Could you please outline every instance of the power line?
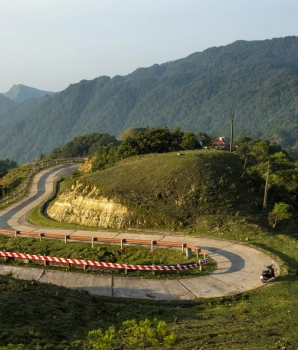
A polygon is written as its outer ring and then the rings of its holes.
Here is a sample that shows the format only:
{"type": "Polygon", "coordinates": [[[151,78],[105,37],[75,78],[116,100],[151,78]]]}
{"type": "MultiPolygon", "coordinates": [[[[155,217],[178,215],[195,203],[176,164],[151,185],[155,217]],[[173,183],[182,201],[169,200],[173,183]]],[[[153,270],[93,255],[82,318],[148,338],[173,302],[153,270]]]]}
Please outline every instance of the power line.
{"type": "Polygon", "coordinates": [[[285,197],[285,198],[285,199],[295,212],[298,214],[298,212],[295,207],[296,206],[298,206],[298,205],[291,197],[283,188],[279,187],[278,188],[282,193],[285,197]],[[291,201],[295,204],[295,206],[290,202],[291,201]],[[286,198],[287,197],[288,195],[288,198],[286,198]],[[290,198],[290,201],[289,200],[290,198]]]}

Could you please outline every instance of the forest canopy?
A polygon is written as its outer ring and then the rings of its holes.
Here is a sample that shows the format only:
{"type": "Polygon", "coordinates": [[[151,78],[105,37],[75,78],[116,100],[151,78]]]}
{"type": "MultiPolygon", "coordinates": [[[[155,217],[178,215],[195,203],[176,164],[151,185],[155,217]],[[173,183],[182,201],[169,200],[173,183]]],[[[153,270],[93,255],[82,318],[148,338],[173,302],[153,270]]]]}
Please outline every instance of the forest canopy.
{"type": "Polygon", "coordinates": [[[253,139],[259,138],[277,142],[296,158],[298,146],[298,111],[297,107],[298,85],[298,36],[259,41],[237,41],[229,45],[210,48],[202,52],[196,52],[185,58],[146,68],[140,68],[128,75],[111,78],[102,76],[89,81],[83,80],[56,94],[26,101],[18,104],[7,105],[7,101],[0,100],[0,125],[5,126],[5,132],[0,134],[0,157],[14,159],[20,163],[34,160],[41,153],[48,154],[55,148],[60,147],[77,136],[94,133],[106,133],[118,136],[129,128],[149,125],[153,127],[165,125],[172,130],[177,124],[183,129],[195,133],[202,131],[208,134],[229,136],[231,113],[235,112],[235,137],[247,136],[253,139]]]}

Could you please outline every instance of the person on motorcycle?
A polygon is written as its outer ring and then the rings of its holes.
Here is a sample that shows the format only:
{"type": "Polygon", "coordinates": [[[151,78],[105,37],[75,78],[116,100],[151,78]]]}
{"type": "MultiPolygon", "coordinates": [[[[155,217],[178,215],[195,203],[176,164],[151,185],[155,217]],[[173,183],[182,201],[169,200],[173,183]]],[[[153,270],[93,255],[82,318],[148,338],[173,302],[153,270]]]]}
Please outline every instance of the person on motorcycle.
{"type": "Polygon", "coordinates": [[[269,271],[270,275],[272,275],[275,279],[275,272],[273,266],[274,265],[268,265],[267,267],[269,271]]]}

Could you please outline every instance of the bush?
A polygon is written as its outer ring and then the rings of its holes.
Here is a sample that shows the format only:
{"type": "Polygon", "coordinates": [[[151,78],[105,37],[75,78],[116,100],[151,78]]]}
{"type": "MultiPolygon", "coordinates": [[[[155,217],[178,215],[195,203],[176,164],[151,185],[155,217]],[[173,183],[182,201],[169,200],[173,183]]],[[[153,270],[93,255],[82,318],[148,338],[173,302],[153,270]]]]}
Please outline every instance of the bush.
{"type": "Polygon", "coordinates": [[[138,322],[134,319],[124,321],[119,329],[117,331],[114,326],[110,326],[106,331],[101,330],[103,329],[93,330],[88,333],[88,343],[89,349],[112,350],[117,348],[126,349],[145,349],[152,346],[159,348],[162,346],[166,347],[171,347],[176,341],[176,337],[174,333],[170,333],[166,324],[164,321],[158,321],[156,318],[152,321],[147,318],[138,322]]]}
{"type": "Polygon", "coordinates": [[[276,203],[275,203],[273,211],[269,213],[268,218],[269,225],[274,228],[278,222],[286,219],[290,219],[292,217],[292,213],[290,211],[290,207],[288,204],[282,202],[276,203]]]}

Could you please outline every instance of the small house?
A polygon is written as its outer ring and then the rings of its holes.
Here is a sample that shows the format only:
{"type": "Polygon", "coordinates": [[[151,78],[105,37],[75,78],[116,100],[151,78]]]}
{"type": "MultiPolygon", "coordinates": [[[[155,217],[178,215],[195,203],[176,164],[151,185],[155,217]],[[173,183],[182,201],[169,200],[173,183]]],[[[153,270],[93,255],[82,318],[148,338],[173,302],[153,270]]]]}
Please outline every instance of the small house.
{"type": "Polygon", "coordinates": [[[227,146],[225,142],[225,138],[222,136],[223,137],[219,137],[218,140],[214,140],[213,143],[216,148],[222,149],[227,148],[227,146]]]}

